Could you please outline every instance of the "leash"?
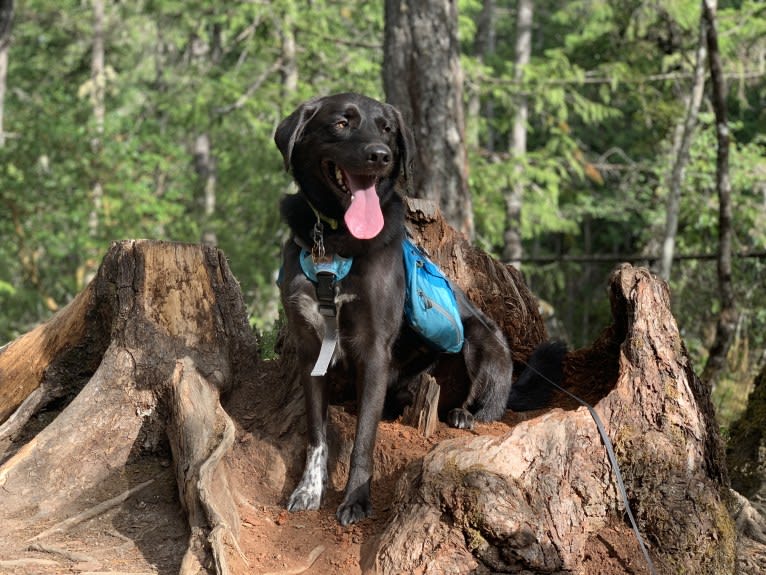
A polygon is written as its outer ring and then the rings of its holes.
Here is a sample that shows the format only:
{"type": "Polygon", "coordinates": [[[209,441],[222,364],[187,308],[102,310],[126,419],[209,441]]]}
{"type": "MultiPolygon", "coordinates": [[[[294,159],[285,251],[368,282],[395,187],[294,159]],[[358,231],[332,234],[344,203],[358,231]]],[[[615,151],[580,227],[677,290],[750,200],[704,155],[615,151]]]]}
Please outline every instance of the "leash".
{"type": "MultiPolygon", "coordinates": [[[[633,531],[646,562],[650,575],[658,575],[639,529],[631,508],[623,479],[611,441],[608,436],[601,419],[593,406],[573,393],[559,385],[527,363],[527,368],[531,370],[542,379],[555,388],[588,409],[589,413],[594,421],[603,443],[616,480],[617,486],[633,531]]],[[[473,309],[467,300],[467,296],[461,290],[456,290],[464,300],[468,309],[473,309]]],[[[472,312],[475,316],[485,327],[490,328],[481,316],[472,312]]],[[[499,339],[498,335],[492,334],[499,339]]]]}

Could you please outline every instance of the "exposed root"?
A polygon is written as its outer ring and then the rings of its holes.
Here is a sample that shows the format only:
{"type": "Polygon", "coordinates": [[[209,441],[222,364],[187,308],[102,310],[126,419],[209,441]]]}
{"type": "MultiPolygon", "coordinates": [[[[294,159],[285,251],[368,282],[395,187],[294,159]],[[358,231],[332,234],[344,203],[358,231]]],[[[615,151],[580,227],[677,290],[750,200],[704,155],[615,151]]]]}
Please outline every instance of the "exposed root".
{"type": "Polygon", "coordinates": [[[222,467],[222,459],[234,444],[235,436],[235,425],[221,406],[217,389],[199,373],[192,359],[187,357],[177,362],[172,378],[172,419],[169,432],[182,501],[187,512],[192,530],[189,546],[182,565],[181,573],[194,573],[198,565],[205,564],[210,553],[217,575],[230,575],[226,554],[227,542],[247,562],[238,542],[239,520],[226,475],[222,467]]]}
{"type": "Polygon", "coordinates": [[[302,566],[286,570],[268,572],[263,575],[299,575],[309,570],[320,556],[325,550],[325,546],[319,545],[312,550],[307,559],[306,563],[302,566]]]}
{"type": "Polygon", "coordinates": [[[31,393],[0,427],[0,441],[7,439],[12,439],[20,432],[30,419],[52,400],[60,396],[63,390],[58,386],[52,386],[46,383],[43,383],[31,393]]]}
{"type": "Polygon", "coordinates": [[[151,479],[126,491],[121,494],[62,521],[56,524],[37,535],[27,540],[28,543],[34,542],[49,536],[55,533],[63,532],[76,525],[97,516],[122,503],[132,496],[132,495],[153,483],[156,479],[151,479]]]}
{"type": "Polygon", "coordinates": [[[0,560],[0,567],[7,567],[11,568],[16,567],[40,566],[49,567],[59,567],[62,565],[58,562],[53,560],[33,558],[19,558],[21,559],[0,560]]]}
{"type": "Polygon", "coordinates": [[[211,491],[215,476],[222,459],[234,444],[236,430],[233,421],[219,405],[217,414],[223,419],[225,427],[224,433],[219,444],[210,456],[202,465],[200,469],[199,492],[200,500],[206,512],[209,522],[213,527],[209,537],[219,575],[226,575],[229,571],[226,564],[224,538],[228,536],[230,543],[244,562],[248,564],[246,557],[239,545],[238,539],[232,532],[230,527],[214,502],[214,498],[211,491]]]}
{"type": "Polygon", "coordinates": [[[73,552],[68,550],[36,543],[31,545],[27,549],[30,551],[35,551],[60,556],[72,562],[81,562],[86,563],[97,564],[100,562],[93,557],[82,553],[73,552]]]}
{"type": "Polygon", "coordinates": [[[766,545],[766,519],[750,502],[747,498],[732,489],[731,492],[737,504],[737,508],[734,515],[736,528],[738,533],[759,543],[766,545]]]}

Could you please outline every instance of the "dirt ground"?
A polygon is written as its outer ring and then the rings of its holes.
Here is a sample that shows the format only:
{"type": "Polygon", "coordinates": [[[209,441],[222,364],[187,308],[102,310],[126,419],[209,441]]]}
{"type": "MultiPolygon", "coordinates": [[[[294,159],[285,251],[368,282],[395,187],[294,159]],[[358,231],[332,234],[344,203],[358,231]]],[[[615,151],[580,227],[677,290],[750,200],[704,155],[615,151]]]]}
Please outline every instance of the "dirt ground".
{"type": "MultiPolygon", "coordinates": [[[[235,449],[228,459],[231,483],[236,496],[240,519],[240,552],[232,549],[230,561],[236,572],[258,574],[356,575],[361,573],[360,559],[392,513],[397,481],[407,464],[420,457],[440,441],[469,434],[502,434],[518,421],[510,412],[505,421],[478,425],[473,431],[455,430],[440,423],[434,436],[426,439],[413,428],[396,421],[381,422],[376,450],[376,474],[373,487],[375,516],[350,527],[340,527],[333,514],[341,499],[346,469],[330,468],[331,485],[321,510],[288,514],[282,505],[297,480],[302,452],[286,463],[252,433],[240,428],[235,449]]],[[[78,574],[82,575],[177,574],[189,535],[185,515],[180,507],[170,458],[146,455],[117,473],[113,479],[77,502],[78,509],[92,509],[92,518],[73,513],[79,520],[66,524],[58,523],[59,529],[40,537],[40,533],[52,526],[40,516],[40,531],[18,530],[13,523],[0,526],[0,574],[19,575],[78,574]],[[124,500],[103,510],[98,506],[121,494],[124,500]]],[[[632,532],[622,524],[607,529],[593,539],[579,574],[646,573],[632,532]]],[[[331,430],[341,436],[352,438],[355,418],[339,406],[331,410],[331,430]]]]}
{"type": "MultiPolygon", "coordinates": [[[[477,425],[473,431],[457,430],[440,423],[434,436],[425,439],[418,431],[397,421],[385,421],[380,424],[376,449],[376,474],[373,487],[375,516],[350,527],[340,527],[333,514],[341,499],[346,469],[331,468],[331,485],[321,510],[288,514],[283,503],[299,477],[302,453],[296,453],[291,464],[286,464],[249,430],[239,428],[237,445],[227,460],[240,518],[240,553],[232,548],[230,560],[237,573],[260,575],[357,575],[362,573],[360,560],[390,517],[395,499],[396,483],[405,467],[441,441],[470,434],[504,434],[521,419],[510,412],[502,422],[477,425]]],[[[178,572],[189,535],[185,513],[181,510],[171,460],[161,456],[145,456],[118,472],[113,479],[77,501],[77,507],[93,510],[92,518],[73,511],[71,524],[54,524],[61,528],[39,538],[39,534],[50,527],[41,512],[39,531],[18,530],[12,522],[0,526],[0,575],[39,575],[68,574],[91,575],[170,575],[178,572]],[[99,505],[121,495],[125,500],[101,510],[99,505]]],[[[626,524],[610,525],[591,539],[578,575],[644,574],[648,572],[633,534],[626,524]]],[[[740,549],[740,574],[757,575],[766,565],[766,547],[749,543],[740,549]]],[[[339,406],[331,409],[331,431],[352,438],[355,418],[339,406]]],[[[40,427],[53,416],[50,412],[38,415],[40,427]]]]}

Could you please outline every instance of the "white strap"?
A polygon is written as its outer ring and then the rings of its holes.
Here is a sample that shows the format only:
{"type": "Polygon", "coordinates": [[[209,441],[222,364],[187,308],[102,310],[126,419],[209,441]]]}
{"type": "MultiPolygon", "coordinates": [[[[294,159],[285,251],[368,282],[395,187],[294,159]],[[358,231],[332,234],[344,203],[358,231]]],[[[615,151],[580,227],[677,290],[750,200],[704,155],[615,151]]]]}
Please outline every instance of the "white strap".
{"type": "Polygon", "coordinates": [[[325,325],[324,334],[319,355],[310,376],[324,376],[329,367],[337,347],[338,337],[337,319],[333,314],[332,316],[324,315],[325,325]]]}

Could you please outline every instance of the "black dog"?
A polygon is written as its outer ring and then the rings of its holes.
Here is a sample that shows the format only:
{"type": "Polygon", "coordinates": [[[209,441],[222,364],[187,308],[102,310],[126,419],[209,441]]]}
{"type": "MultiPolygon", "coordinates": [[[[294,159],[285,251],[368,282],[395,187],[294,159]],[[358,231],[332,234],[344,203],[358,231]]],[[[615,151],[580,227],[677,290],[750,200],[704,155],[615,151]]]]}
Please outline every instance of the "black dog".
{"type": "Polygon", "coordinates": [[[336,518],[346,526],[371,514],[370,488],[376,432],[388,390],[403,390],[419,371],[432,368],[437,361],[458,362],[452,373],[466,373],[471,382],[460,403],[447,414],[447,422],[454,427],[471,427],[474,420],[497,420],[504,414],[511,384],[512,364],[509,347],[498,327],[462,295],[458,297],[465,334],[463,350],[457,354],[441,354],[426,350],[403,320],[404,278],[401,243],[405,235],[405,209],[403,201],[413,150],[412,136],[396,108],[357,94],[347,93],[308,100],[279,124],[274,139],[298,185],[300,193],[283,198],[281,212],[293,235],[284,247],[281,292],[291,337],[295,338],[308,418],[308,444],[304,474],[286,505],[290,511],[319,508],[327,479],[327,448],[326,439],[328,384],[319,367],[323,340],[331,340],[337,324],[338,343],[330,370],[344,370],[357,383],[358,419],[348,481],[336,518]],[[338,262],[346,268],[342,279],[315,283],[302,268],[301,258],[317,262],[338,262]]]}

